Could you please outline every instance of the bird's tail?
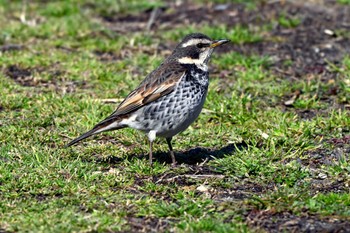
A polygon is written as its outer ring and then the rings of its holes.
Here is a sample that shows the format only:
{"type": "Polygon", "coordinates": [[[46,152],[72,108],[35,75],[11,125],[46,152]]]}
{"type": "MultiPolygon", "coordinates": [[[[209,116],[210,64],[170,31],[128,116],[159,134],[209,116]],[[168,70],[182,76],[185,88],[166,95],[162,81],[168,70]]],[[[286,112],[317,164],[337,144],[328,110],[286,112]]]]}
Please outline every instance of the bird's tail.
{"type": "Polygon", "coordinates": [[[120,129],[126,127],[126,125],[121,125],[120,123],[121,119],[119,118],[107,118],[99,123],[91,130],[87,132],[76,138],[67,144],[66,143],[65,148],[69,147],[79,142],[80,141],[85,139],[93,135],[103,132],[107,131],[120,129]]]}

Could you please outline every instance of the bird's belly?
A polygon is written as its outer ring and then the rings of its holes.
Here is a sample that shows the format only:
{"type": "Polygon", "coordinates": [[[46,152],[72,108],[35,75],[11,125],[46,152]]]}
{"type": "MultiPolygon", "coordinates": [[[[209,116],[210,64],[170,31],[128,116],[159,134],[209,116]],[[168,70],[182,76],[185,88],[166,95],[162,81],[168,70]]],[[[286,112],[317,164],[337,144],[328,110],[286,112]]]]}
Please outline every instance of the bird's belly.
{"type": "Polygon", "coordinates": [[[202,110],[205,99],[205,95],[198,104],[197,102],[194,106],[190,107],[184,107],[180,110],[183,111],[180,113],[164,119],[166,121],[164,122],[168,122],[171,124],[160,124],[159,123],[158,128],[155,129],[157,133],[157,136],[168,138],[173,136],[187,129],[197,118],[202,110]]]}
{"type": "Polygon", "coordinates": [[[190,85],[182,85],[180,89],[179,86],[175,91],[149,104],[135,112],[137,116],[133,125],[129,125],[130,127],[138,129],[148,133],[149,131],[154,130],[157,136],[168,138],[173,136],[187,129],[192,122],[199,116],[204,104],[207,92],[207,87],[190,85]]]}

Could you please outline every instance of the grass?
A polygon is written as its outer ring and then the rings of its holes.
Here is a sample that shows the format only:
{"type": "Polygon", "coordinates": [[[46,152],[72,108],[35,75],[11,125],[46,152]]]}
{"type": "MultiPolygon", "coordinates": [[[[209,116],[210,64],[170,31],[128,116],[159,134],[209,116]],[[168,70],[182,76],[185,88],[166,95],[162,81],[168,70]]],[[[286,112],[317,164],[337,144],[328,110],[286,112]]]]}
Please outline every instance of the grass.
{"type": "Polygon", "coordinates": [[[350,4],[350,1],[348,0],[338,0],[337,2],[341,4],[350,4]]]}
{"type": "MultiPolygon", "coordinates": [[[[124,35],[110,29],[100,16],[141,12],[147,9],[164,4],[159,1],[121,1],[117,4],[110,1],[87,1],[28,3],[25,10],[26,22],[20,22],[23,2],[0,2],[0,45],[16,44],[24,46],[20,50],[0,51],[0,231],[11,232],[79,232],[134,231],[156,227],[161,231],[192,232],[251,232],[257,229],[246,218],[252,212],[273,210],[278,213],[290,213],[297,216],[302,214],[324,218],[350,220],[349,175],[350,170],[347,140],[350,122],[348,107],[349,101],[350,59],[346,56],[340,64],[329,64],[338,77],[336,81],[325,82],[320,75],[294,80],[276,75],[271,68],[271,57],[250,56],[230,51],[212,56],[211,67],[218,71],[230,71],[223,79],[217,71],[212,74],[209,93],[201,116],[190,128],[175,138],[174,147],[178,155],[185,163],[173,168],[161,158],[167,154],[158,153],[153,169],[149,167],[147,158],[148,144],[144,135],[131,129],[99,135],[72,148],[64,149],[63,144],[87,130],[114,110],[115,104],[103,103],[102,99],[117,98],[119,102],[165,57],[157,49],[159,44],[176,44],[184,35],[193,31],[200,31],[216,38],[229,38],[237,45],[258,43],[264,39],[259,30],[253,30],[243,25],[232,27],[222,24],[215,26],[206,22],[148,34],[144,32],[130,32],[124,35]],[[201,165],[190,165],[185,162],[201,154],[215,158],[201,165]],[[290,108],[282,104],[297,90],[301,93],[290,108]],[[337,86],[337,93],[329,98],[327,92],[337,86]],[[302,118],[302,112],[316,113],[313,117],[302,118]],[[208,191],[198,191],[200,185],[207,185],[208,191]],[[195,174],[209,175],[204,180],[195,174]],[[207,148],[202,150],[190,149],[196,147],[207,148]]],[[[283,27],[296,28],[300,22],[281,16],[278,21],[283,27]]],[[[153,150],[159,152],[168,150],[165,141],[158,138],[153,150]]]]}

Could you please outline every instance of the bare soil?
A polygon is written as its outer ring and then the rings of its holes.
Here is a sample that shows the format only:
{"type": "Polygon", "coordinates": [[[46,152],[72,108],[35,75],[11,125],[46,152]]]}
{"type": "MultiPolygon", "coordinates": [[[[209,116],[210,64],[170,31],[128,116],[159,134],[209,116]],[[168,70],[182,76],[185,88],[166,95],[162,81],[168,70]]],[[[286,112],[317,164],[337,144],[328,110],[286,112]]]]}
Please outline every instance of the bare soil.
{"type": "Polygon", "coordinates": [[[53,90],[60,93],[65,92],[63,93],[68,93],[73,92],[78,88],[84,89],[89,85],[85,82],[69,81],[65,79],[66,73],[58,68],[58,64],[54,64],[49,67],[22,67],[18,65],[11,65],[5,68],[4,71],[5,75],[16,82],[18,84],[22,86],[29,87],[34,87],[43,91],[51,91],[53,90]],[[45,79],[41,78],[41,74],[45,72],[48,73],[51,79],[45,79]]]}
{"type": "Polygon", "coordinates": [[[247,220],[251,226],[257,227],[259,229],[263,229],[269,232],[308,232],[312,233],[317,232],[334,232],[341,233],[350,232],[350,223],[345,220],[335,219],[323,218],[319,216],[313,216],[309,215],[305,216],[297,216],[287,212],[282,213],[278,213],[273,210],[267,211],[253,211],[247,216],[247,220]]]}

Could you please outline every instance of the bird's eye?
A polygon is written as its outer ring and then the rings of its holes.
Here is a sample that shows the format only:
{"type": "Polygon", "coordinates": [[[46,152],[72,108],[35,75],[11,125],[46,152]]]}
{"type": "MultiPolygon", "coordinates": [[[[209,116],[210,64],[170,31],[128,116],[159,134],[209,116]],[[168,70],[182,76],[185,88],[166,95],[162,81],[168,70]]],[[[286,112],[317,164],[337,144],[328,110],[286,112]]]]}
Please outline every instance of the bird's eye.
{"type": "Polygon", "coordinates": [[[197,46],[197,48],[202,48],[207,47],[210,45],[206,43],[199,43],[195,46],[197,46]]]}

